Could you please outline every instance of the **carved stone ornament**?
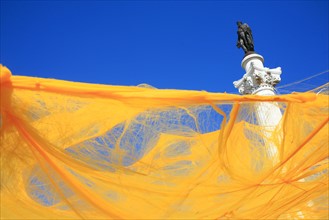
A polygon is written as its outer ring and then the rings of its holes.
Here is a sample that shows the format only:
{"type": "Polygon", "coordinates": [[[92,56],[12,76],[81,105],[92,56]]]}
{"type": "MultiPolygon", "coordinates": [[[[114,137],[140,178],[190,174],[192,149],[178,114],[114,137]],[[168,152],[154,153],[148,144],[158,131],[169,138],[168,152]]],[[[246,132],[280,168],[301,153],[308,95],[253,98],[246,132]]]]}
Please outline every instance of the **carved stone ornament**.
{"type": "Polygon", "coordinates": [[[281,80],[280,76],[282,72],[280,67],[279,67],[272,69],[255,65],[255,64],[256,63],[251,61],[249,68],[244,76],[239,80],[233,82],[235,88],[238,88],[240,94],[253,94],[257,93],[257,90],[263,89],[265,88],[274,90],[274,88],[281,80]]]}

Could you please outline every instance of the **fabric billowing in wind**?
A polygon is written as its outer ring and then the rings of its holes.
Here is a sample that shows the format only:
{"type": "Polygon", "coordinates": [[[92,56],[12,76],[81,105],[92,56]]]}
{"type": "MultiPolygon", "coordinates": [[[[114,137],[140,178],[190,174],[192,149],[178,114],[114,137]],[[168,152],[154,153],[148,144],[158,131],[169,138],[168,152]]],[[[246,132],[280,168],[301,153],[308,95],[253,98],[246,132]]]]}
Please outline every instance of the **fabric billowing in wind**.
{"type": "Polygon", "coordinates": [[[197,91],[163,90],[145,86],[139,87],[98,85],[19,76],[13,76],[6,67],[1,66],[1,219],[328,219],[328,97],[327,93],[311,92],[262,97],[253,95],[245,96],[197,91]],[[256,107],[268,102],[281,109],[282,117],[276,126],[265,126],[258,123],[256,107]]]}

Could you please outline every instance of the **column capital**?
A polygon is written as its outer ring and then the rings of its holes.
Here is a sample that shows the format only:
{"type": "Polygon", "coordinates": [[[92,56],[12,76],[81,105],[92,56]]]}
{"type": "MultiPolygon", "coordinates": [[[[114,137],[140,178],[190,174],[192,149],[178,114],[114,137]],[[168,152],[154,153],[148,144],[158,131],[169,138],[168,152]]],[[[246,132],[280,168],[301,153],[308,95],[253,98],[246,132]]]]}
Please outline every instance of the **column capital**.
{"type": "Polygon", "coordinates": [[[245,70],[246,72],[243,77],[239,80],[233,82],[234,86],[238,89],[241,94],[255,94],[259,91],[266,89],[267,90],[272,90],[274,95],[274,88],[281,80],[280,76],[282,72],[280,67],[272,69],[267,68],[263,66],[264,59],[261,55],[257,54],[250,54],[243,59],[241,65],[245,70]]]}

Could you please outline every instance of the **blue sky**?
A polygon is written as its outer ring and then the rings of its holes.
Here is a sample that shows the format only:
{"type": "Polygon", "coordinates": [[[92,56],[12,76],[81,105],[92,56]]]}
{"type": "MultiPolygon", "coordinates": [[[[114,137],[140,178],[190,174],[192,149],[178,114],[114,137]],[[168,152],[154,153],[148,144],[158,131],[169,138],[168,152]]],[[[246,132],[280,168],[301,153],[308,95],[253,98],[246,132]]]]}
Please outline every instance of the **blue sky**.
{"type": "Polygon", "coordinates": [[[255,50],[265,58],[265,66],[272,68],[281,66],[283,71],[281,85],[296,81],[329,69],[328,1],[1,1],[1,63],[9,68],[14,74],[95,83],[118,85],[135,85],[146,83],[161,89],[169,88],[174,89],[203,90],[215,92],[237,92],[231,83],[243,76],[244,72],[240,65],[244,52],[236,48],[236,21],[240,20],[249,24],[254,32],[255,50]]]}

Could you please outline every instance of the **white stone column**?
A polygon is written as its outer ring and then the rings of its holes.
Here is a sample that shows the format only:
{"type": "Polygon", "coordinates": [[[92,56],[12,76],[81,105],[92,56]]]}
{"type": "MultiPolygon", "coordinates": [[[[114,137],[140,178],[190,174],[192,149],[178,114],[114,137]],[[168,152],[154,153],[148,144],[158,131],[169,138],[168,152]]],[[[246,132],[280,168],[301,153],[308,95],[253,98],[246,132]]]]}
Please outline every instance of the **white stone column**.
{"type": "MultiPolygon", "coordinates": [[[[273,69],[266,68],[263,64],[264,60],[262,56],[258,54],[254,53],[246,56],[242,61],[241,66],[245,69],[246,73],[244,75],[241,79],[234,82],[233,83],[236,88],[238,88],[239,92],[244,95],[249,94],[253,94],[263,96],[271,96],[276,94],[274,89],[275,85],[279,83],[281,79],[280,75],[282,72],[280,67],[273,69]]],[[[255,104],[254,108],[257,121],[260,126],[264,127],[264,135],[265,139],[269,139],[282,117],[281,110],[276,102],[261,102],[255,104]]],[[[277,147],[272,142],[267,144],[267,156],[272,159],[275,164],[278,160],[278,151],[277,147]]]]}
{"type": "MultiPolygon", "coordinates": [[[[282,72],[280,67],[273,69],[266,68],[263,64],[264,60],[262,56],[254,53],[246,56],[242,61],[241,66],[245,69],[246,73],[241,79],[234,82],[233,83],[236,88],[238,88],[239,92],[244,95],[249,94],[264,96],[271,96],[276,94],[274,88],[281,80],[280,75],[282,72]]],[[[272,136],[274,131],[281,120],[282,116],[281,110],[276,102],[259,102],[254,105],[254,108],[257,121],[260,126],[264,127],[264,131],[263,133],[265,141],[272,136]]],[[[272,161],[274,166],[279,162],[278,147],[272,141],[266,143],[267,149],[267,155],[272,161]]],[[[304,215],[302,211],[298,211],[296,214],[299,218],[303,219],[304,215]]],[[[307,206],[312,207],[314,203],[312,200],[307,202],[307,206]]],[[[305,179],[300,179],[299,182],[305,182],[305,179]]],[[[284,173],[287,171],[284,168],[282,171],[284,173]]]]}

